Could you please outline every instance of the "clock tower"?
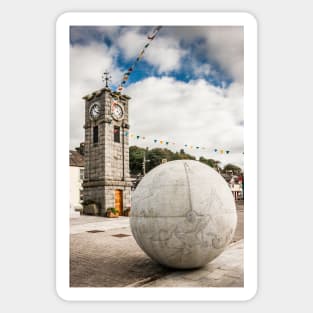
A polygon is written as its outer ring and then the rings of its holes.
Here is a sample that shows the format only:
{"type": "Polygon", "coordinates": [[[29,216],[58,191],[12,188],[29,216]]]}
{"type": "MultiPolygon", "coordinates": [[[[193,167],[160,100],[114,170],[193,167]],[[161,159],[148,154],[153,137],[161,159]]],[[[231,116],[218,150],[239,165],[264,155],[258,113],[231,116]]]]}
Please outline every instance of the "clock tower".
{"type": "Polygon", "coordinates": [[[106,87],[83,97],[85,101],[85,150],[84,154],[85,160],[85,167],[83,187],[84,201],[93,201],[99,205],[99,215],[105,216],[107,208],[116,208],[121,216],[126,207],[130,207],[131,185],[129,170],[129,141],[128,102],[131,98],[126,95],[113,91],[106,85],[106,87]]]}

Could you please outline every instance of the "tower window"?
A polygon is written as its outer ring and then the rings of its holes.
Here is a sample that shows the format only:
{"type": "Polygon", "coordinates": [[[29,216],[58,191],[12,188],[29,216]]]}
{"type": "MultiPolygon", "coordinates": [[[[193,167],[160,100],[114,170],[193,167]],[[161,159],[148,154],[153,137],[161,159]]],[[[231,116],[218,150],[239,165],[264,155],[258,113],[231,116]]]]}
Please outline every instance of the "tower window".
{"type": "Polygon", "coordinates": [[[93,129],[93,141],[94,145],[96,143],[98,143],[99,139],[98,126],[94,126],[93,129]]]}
{"type": "Polygon", "coordinates": [[[119,144],[120,140],[120,127],[116,126],[114,126],[114,142],[118,142],[119,144]]]}

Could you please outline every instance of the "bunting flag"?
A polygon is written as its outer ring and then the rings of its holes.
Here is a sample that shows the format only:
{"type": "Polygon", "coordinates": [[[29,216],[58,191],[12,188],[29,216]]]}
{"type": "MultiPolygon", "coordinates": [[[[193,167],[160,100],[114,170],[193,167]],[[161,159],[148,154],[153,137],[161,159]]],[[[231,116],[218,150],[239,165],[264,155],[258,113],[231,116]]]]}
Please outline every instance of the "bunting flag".
{"type": "MultiPolygon", "coordinates": [[[[222,149],[218,149],[216,148],[212,149],[208,147],[195,146],[193,145],[184,144],[183,147],[190,149],[194,149],[194,148],[198,150],[200,149],[210,151],[215,153],[224,154],[229,154],[232,152],[229,150],[222,149]]],[[[152,139],[153,143],[158,144],[158,143],[162,145],[164,144],[167,145],[171,145],[169,144],[175,145],[179,147],[181,145],[174,142],[168,141],[160,139],[152,139]]],[[[124,131],[124,136],[129,136],[132,138],[134,138],[134,136],[137,140],[142,139],[140,140],[145,140],[148,138],[145,136],[138,135],[134,134],[130,134],[128,131],[124,131]]],[[[244,154],[244,152],[241,152],[241,154],[244,154]]]]}
{"type": "Polygon", "coordinates": [[[143,57],[144,51],[145,50],[142,50],[139,55],[138,58],[141,59],[143,57]]]}
{"type": "MultiPolygon", "coordinates": [[[[156,26],[152,31],[147,37],[148,41],[144,46],[138,55],[134,62],[123,75],[121,82],[117,88],[117,92],[122,92],[124,88],[124,86],[128,80],[130,75],[132,74],[137,64],[142,58],[143,57],[146,50],[150,45],[153,39],[154,40],[162,27],[163,26],[156,26]]],[[[231,150],[218,149],[216,148],[212,150],[210,148],[190,145],[184,143],[184,147],[187,148],[193,149],[193,148],[212,151],[216,153],[224,154],[224,151],[226,154],[230,154],[231,150]]],[[[136,137],[137,140],[141,139],[144,140],[147,138],[144,136],[137,135],[131,134],[130,135],[128,131],[125,131],[124,134],[126,136],[130,136],[131,138],[136,137]]],[[[152,140],[156,145],[159,141],[159,143],[162,144],[165,142],[166,146],[170,144],[175,145],[177,144],[174,142],[167,141],[156,139],[152,140]]],[[[113,104],[114,105],[116,104],[116,100],[113,104]]],[[[119,97],[117,94],[117,98],[119,97]]],[[[241,153],[244,154],[244,152],[241,153]]]]}
{"type": "Polygon", "coordinates": [[[137,64],[142,58],[144,55],[145,51],[149,46],[152,40],[154,40],[158,33],[162,27],[163,26],[156,26],[152,31],[147,37],[148,41],[148,43],[146,43],[135,60],[131,67],[127,70],[127,72],[123,74],[123,77],[121,82],[117,88],[118,93],[119,92],[122,92],[127,81],[128,81],[129,77],[134,70],[137,64]]]}
{"type": "Polygon", "coordinates": [[[151,40],[153,40],[156,36],[158,32],[161,28],[163,26],[158,26],[156,27],[155,27],[151,35],[148,35],[148,39],[151,40]]]}

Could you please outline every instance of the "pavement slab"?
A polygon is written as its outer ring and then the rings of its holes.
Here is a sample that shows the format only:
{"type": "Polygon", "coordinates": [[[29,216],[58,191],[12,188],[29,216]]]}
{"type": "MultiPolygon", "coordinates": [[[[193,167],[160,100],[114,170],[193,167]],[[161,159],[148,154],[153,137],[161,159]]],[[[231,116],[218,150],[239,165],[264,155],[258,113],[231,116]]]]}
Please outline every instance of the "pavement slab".
{"type": "Polygon", "coordinates": [[[70,220],[70,287],[77,287],[243,287],[243,205],[237,205],[238,223],[233,242],[220,256],[204,267],[197,270],[175,270],[160,265],[149,258],[139,247],[135,241],[130,230],[128,217],[110,218],[86,216],[70,220]]]}
{"type": "Polygon", "coordinates": [[[237,242],[232,244],[217,258],[203,268],[195,270],[176,271],[173,273],[168,274],[156,280],[150,281],[144,281],[131,284],[127,287],[243,287],[244,280],[243,269],[243,239],[237,242]]]}

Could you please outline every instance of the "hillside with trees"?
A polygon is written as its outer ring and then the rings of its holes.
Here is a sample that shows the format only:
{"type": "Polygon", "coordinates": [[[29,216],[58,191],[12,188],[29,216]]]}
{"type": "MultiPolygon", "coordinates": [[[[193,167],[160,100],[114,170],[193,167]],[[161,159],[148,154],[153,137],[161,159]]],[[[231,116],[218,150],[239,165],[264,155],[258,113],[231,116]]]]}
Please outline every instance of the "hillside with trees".
{"type": "Polygon", "coordinates": [[[184,152],[183,148],[178,152],[172,152],[171,150],[164,148],[165,149],[159,148],[155,148],[150,150],[147,148],[141,148],[136,146],[132,146],[129,148],[130,170],[131,175],[138,175],[143,173],[143,162],[145,157],[145,169],[146,173],[155,167],[161,164],[163,159],[164,160],[168,161],[186,159],[195,160],[195,157],[184,152]]]}
{"type": "MultiPolygon", "coordinates": [[[[150,150],[147,148],[142,148],[135,146],[131,146],[129,149],[130,169],[130,173],[134,176],[143,174],[143,163],[145,158],[145,171],[146,173],[155,167],[161,164],[163,160],[169,161],[186,159],[195,160],[197,159],[193,156],[188,154],[182,149],[178,152],[174,152],[166,148],[155,148],[150,150]]],[[[201,156],[199,159],[199,161],[215,169],[220,173],[228,174],[231,170],[233,174],[238,174],[242,173],[241,168],[232,164],[228,164],[223,167],[221,167],[220,161],[212,159],[207,159],[201,156]]]]}

